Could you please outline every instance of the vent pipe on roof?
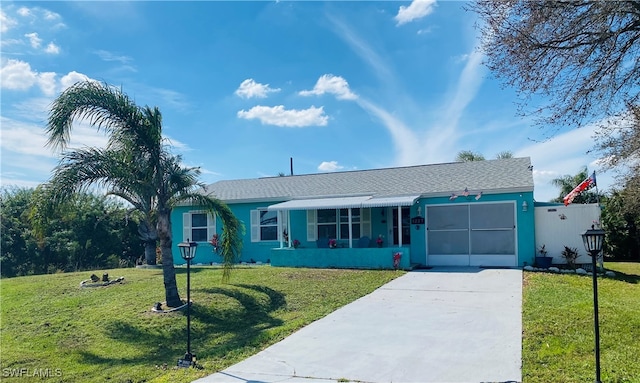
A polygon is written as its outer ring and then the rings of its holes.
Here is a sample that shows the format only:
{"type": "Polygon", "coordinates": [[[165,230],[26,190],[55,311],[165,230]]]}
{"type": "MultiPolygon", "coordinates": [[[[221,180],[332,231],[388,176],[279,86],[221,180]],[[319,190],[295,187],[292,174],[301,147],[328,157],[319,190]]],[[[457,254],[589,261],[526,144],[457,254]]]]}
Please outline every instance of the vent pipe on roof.
{"type": "Polygon", "coordinates": [[[290,175],[292,176],[294,175],[293,168],[293,159],[294,158],[290,157],[290,175]]]}

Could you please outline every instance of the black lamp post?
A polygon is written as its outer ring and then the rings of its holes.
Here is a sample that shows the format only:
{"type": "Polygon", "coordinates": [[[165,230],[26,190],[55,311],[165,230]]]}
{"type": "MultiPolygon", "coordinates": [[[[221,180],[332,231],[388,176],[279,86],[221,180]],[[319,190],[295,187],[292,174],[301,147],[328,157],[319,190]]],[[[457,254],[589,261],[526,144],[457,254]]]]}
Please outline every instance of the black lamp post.
{"type": "Polygon", "coordinates": [[[597,256],[602,250],[605,235],[605,231],[601,229],[594,229],[592,225],[592,229],[585,231],[582,235],[583,240],[586,251],[589,252],[592,258],[593,293],[594,305],[594,323],[595,345],[596,378],[595,383],[601,383],[600,374],[600,361],[599,330],[598,307],[597,282],[597,256]]]}
{"type": "Polygon", "coordinates": [[[178,359],[178,367],[188,367],[196,365],[196,355],[191,353],[190,324],[190,308],[191,304],[190,295],[190,264],[196,254],[197,243],[188,239],[186,240],[188,241],[179,243],[178,246],[180,250],[182,258],[186,260],[187,264],[187,351],[183,359],[178,359]]]}

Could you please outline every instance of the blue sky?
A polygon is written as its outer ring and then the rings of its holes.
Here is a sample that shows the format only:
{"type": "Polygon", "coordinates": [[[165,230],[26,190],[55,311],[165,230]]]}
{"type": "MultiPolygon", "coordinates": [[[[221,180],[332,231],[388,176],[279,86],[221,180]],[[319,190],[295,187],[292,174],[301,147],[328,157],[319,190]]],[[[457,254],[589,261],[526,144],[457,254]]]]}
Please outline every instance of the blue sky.
{"type": "MultiPolygon", "coordinates": [[[[32,187],[47,180],[60,155],[45,146],[44,128],[49,104],[62,90],[79,80],[92,79],[121,87],[139,105],[158,106],[163,114],[164,134],[187,165],[202,167],[202,182],[289,174],[289,158],[293,158],[295,174],[367,169],[454,161],[459,150],[473,150],[490,159],[503,150],[530,157],[534,167],[535,199],[542,202],[559,195],[549,180],[567,174],[576,174],[584,165],[599,172],[596,156],[586,153],[593,145],[593,128],[561,131],[548,141],[542,130],[516,114],[516,92],[495,80],[483,64],[484,57],[477,51],[476,15],[463,9],[464,2],[418,1],[305,2],[301,1],[259,2],[11,2],[1,2],[1,184],[32,187]]],[[[84,122],[72,129],[73,146],[101,146],[107,140],[84,122]]],[[[612,182],[610,174],[598,174],[599,190],[606,190],[612,182]]]]}

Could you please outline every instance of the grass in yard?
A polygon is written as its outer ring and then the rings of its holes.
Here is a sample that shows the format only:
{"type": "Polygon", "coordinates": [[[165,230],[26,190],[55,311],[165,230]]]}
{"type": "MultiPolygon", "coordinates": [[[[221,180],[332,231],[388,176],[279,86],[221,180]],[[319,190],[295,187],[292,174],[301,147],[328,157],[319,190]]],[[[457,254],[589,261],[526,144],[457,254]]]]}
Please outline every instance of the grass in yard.
{"type": "MultiPolygon", "coordinates": [[[[189,382],[225,368],[280,340],[307,324],[366,294],[404,273],[399,271],[379,271],[274,268],[265,266],[259,267],[235,268],[230,284],[221,284],[221,269],[205,267],[192,269],[191,277],[192,319],[192,349],[203,369],[174,369],[176,362],[186,352],[186,313],[180,311],[167,314],[152,313],[150,309],[155,302],[164,300],[162,270],[138,269],[123,269],[107,270],[111,278],[125,276],[125,284],[94,288],[79,288],[79,282],[91,276],[90,272],[21,277],[1,280],[0,380],[25,382],[34,381],[69,382],[106,381],[113,382],[189,382]]],[[[186,269],[177,269],[177,280],[183,299],[186,299],[186,269]]]]}
{"type": "MultiPolygon", "coordinates": [[[[593,297],[592,276],[525,272],[523,294],[523,383],[572,382],[586,382],[595,380],[593,297]]],[[[616,278],[598,278],[601,378],[603,382],[640,382],[640,263],[605,263],[605,269],[616,271],[616,278]]]]}

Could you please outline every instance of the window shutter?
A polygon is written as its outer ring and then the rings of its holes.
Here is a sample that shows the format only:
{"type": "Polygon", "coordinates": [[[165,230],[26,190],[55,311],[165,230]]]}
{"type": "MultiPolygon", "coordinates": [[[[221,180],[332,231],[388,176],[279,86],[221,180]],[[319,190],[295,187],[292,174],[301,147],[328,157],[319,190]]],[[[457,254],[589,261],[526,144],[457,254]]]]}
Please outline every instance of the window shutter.
{"type": "Polygon", "coordinates": [[[251,237],[251,241],[254,242],[259,242],[260,240],[260,214],[259,210],[251,210],[250,215],[251,237]]]}
{"type": "Polygon", "coordinates": [[[216,218],[215,214],[207,214],[207,235],[208,235],[207,239],[210,240],[216,232],[216,218]]]}
{"type": "Polygon", "coordinates": [[[191,213],[183,213],[183,237],[182,242],[187,241],[187,239],[191,239],[191,213]]]}
{"type": "Polygon", "coordinates": [[[316,210],[307,210],[307,241],[316,241],[317,239],[317,233],[316,210]]]}
{"type": "Polygon", "coordinates": [[[362,208],[361,211],[361,237],[366,236],[371,237],[371,209],[369,208],[362,208]]]}

